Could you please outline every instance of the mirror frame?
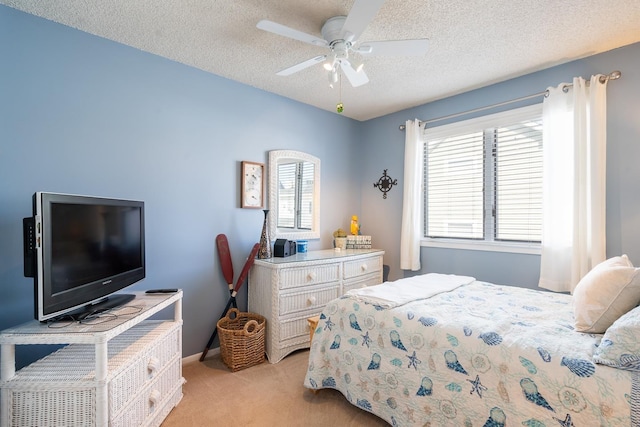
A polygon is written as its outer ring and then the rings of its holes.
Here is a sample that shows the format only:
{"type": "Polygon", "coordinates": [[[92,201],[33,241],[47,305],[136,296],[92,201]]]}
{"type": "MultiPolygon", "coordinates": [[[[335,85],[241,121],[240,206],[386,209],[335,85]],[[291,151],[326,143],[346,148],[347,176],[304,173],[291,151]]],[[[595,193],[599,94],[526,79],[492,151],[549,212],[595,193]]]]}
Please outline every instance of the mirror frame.
{"type": "Polygon", "coordinates": [[[271,239],[274,240],[280,238],[291,240],[320,239],[320,188],[321,164],[320,159],[314,156],[303,152],[288,150],[273,150],[269,152],[269,203],[270,217],[269,224],[271,239]],[[292,231],[289,229],[278,229],[277,225],[278,211],[278,164],[284,160],[288,161],[309,162],[314,164],[314,187],[313,210],[313,222],[312,229],[307,231],[292,231]]]}

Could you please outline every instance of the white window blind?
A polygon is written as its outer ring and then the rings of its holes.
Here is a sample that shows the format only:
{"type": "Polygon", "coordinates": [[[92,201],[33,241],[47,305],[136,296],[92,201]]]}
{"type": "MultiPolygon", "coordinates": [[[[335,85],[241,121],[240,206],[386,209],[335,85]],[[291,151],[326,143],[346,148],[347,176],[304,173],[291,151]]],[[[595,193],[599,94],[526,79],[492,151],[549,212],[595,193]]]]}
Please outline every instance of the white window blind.
{"type": "Polygon", "coordinates": [[[541,237],[542,171],[542,117],[541,104],[425,130],[424,161],[424,237],[437,238],[515,242],[539,242],[541,237]]]}
{"type": "Polygon", "coordinates": [[[483,208],[484,174],[483,169],[484,149],[483,132],[475,132],[452,135],[441,139],[431,139],[426,142],[427,154],[427,164],[425,170],[429,172],[426,184],[428,199],[428,236],[476,239],[483,238],[483,208]]]}
{"type": "Polygon", "coordinates": [[[313,224],[314,182],[314,164],[310,162],[295,162],[278,165],[278,210],[277,227],[281,228],[310,230],[313,224]],[[295,204],[298,199],[298,205],[295,204]]]}
{"type": "Polygon", "coordinates": [[[301,171],[300,175],[301,179],[300,186],[300,195],[299,200],[301,201],[298,228],[311,230],[313,223],[314,184],[314,164],[310,162],[304,162],[300,163],[301,171]]]}
{"type": "Polygon", "coordinates": [[[496,225],[495,234],[495,240],[537,242],[541,241],[542,207],[542,118],[538,117],[504,126],[495,130],[494,148],[495,152],[495,220],[496,225]]]}
{"type": "Polygon", "coordinates": [[[295,213],[296,175],[296,162],[283,164],[278,165],[278,209],[277,228],[294,228],[295,224],[295,213]]]}

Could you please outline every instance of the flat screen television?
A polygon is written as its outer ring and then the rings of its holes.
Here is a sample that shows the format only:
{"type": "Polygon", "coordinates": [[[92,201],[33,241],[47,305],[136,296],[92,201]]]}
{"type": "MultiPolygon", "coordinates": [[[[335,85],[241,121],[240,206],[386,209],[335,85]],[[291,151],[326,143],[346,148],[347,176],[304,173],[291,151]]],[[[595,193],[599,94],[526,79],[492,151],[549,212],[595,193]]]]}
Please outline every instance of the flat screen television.
{"type": "Polygon", "coordinates": [[[33,217],[23,219],[24,237],[24,276],[34,278],[34,296],[35,318],[40,321],[52,320],[67,315],[79,319],[125,303],[132,299],[134,295],[115,293],[143,279],[146,273],[145,261],[144,202],[140,201],[43,192],[33,194],[33,217]]]}

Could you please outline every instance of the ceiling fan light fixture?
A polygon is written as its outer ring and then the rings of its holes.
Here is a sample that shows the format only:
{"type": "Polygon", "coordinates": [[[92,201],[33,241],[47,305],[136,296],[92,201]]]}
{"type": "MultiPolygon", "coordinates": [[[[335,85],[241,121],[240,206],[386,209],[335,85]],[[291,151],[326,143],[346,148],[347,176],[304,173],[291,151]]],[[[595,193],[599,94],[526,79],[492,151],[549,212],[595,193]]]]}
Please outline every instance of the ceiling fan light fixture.
{"type": "Polygon", "coordinates": [[[336,58],[335,54],[332,53],[331,55],[327,56],[327,60],[323,64],[324,69],[328,71],[332,71],[331,70],[336,68],[336,58]]]}
{"type": "Polygon", "coordinates": [[[338,82],[338,74],[337,67],[333,67],[333,69],[328,73],[329,85],[332,89],[334,87],[332,86],[338,82]]]}
{"type": "Polygon", "coordinates": [[[332,43],[331,48],[333,55],[337,60],[346,60],[349,56],[348,52],[350,45],[341,40],[332,43]]]}

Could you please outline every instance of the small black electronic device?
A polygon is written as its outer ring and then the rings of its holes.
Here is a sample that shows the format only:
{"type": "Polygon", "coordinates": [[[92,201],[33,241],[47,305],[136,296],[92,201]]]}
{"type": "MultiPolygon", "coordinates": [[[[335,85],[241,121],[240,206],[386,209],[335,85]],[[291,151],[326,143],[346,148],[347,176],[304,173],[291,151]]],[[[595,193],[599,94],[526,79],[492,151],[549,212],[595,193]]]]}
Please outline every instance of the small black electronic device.
{"type": "Polygon", "coordinates": [[[178,292],[178,289],[174,288],[169,288],[165,289],[151,289],[146,291],[146,293],[150,294],[157,293],[174,293],[178,292]]]}
{"type": "Polygon", "coordinates": [[[274,246],[274,257],[287,257],[296,254],[296,241],[290,241],[286,239],[276,239],[274,246]]]}

